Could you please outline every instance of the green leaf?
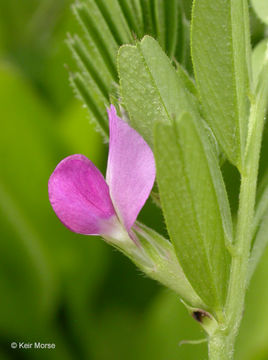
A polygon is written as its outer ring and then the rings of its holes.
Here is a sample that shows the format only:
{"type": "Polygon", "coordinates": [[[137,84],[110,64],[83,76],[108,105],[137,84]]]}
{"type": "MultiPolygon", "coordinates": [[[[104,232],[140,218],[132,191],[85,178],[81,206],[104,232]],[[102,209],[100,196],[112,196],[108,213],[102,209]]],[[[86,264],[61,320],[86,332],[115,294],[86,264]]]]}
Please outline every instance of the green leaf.
{"type": "Polygon", "coordinates": [[[183,77],[177,74],[169,59],[155,40],[149,36],[145,36],[142,41],[135,46],[122,46],[119,51],[118,63],[122,96],[124,104],[129,112],[131,125],[140,133],[151,146],[153,145],[153,126],[156,120],[160,120],[167,123],[171,123],[172,119],[187,111],[192,114],[197,114],[198,110],[190,94],[187,90],[183,77]]]}
{"type": "Polygon", "coordinates": [[[268,24],[268,2],[265,0],[251,0],[251,3],[255,11],[258,16],[264,23],[268,24]]]}
{"type": "Polygon", "coordinates": [[[178,30],[181,25],[181,13],[179,7],[179,2],[176,0],[164,1],[166,0],[154,0],[156,29],[157,38],[163,50],[165,50],[168,55],[172,58],[175,53],[178,36],[178,30]]]}
{"type": "Polygon", "coordinates": [[[252,248],[249,266],[248,282],[250,280],[258,264],[263,253],[267,246],[268,242],[268,170],[263,179],[257,195],[257,206],[254,219],[253,228],[254,243],[252,248]]]}
{"type": "Polygon", "coordinates": [[[121,7],[120,6],[120,1],[116,0],[97,0],[99,1],[94,1],[99,8],[106,22],[109,27],[111,32],[117,43],[117,44],[121,45],[123,43],[128,43],[132,41],[133,37],[131,33],[131,30],[128,24],[121,7]]]}
{"type": "Polygon", "coordinates": [[[164,0],[154,0],[156,28],[156,30],[159,44],[165,52],[167,43],[166,42],[167,30],[166,26],[167,26],[165,19],[165,4],[168,3],[164,0]]]}
{"type": "Polygon", "coordinates": [[[251,91],[250,79],[251,63],[251,53],[249,39],[249,21],[247,0],[222,0],[218,1],[210,0],[195,0],[193,9],[192,28],[192,56],[195,75],[202,104],[206,115],[206,119],[214,132],[217,139],[231,162],[241,169],[246,141],[249,110],[249,102],[248,97],[251,91]]]}
{"type": "Polygon", "coordinates": [[[96,92],[96,88],[99,92],[99,97],[101,94],[104,98],[103,101],[108,101],[109,97],[109,85],[101,75],[97,66],[92,60],[91,56],[83,42],[76,34],[74,37],[69,36],[67,43],[75,58],[80,72],[84,74],[85,78],[89,83],[89,84],[96,92]]]}
{"type": "Polygon", "coordinates": [[[192,74],[193,70],[191,55],[190,46],[190,23],[186,18],[184,14],[182,17],[182,26],[181,33],[179,39],[179,41],[181,45],[177,47],[175,56],[176,58],[183,66],[188,72],[192,74]]]}
{"type": "Polygon", "coordinates": [[[166,42],[167,46],[166,47],[168,56],[171,58],[175,55],[176,47],[177,43],[181,40],[183,31],[182,30],[182,13],[179,1],[177,0],[171,0],[169,1],[165,1],[165,6],[166,15],[165,20],[167,25],[166,26],[166,42]]]}
{"type": "Polygon", "coordinates": [[[155,36],[161,43],[162,48],[165,49],[170,58],[177,57],[177,60],[185,60],[185,44],[183,40],[188,31],[183,29],[189,25],[182,22],[183,15],[180,4],[180,0],[172,0],[166,1],[158,0],[87,0],[76,3],[73,8],[75,14],[85,34],[85,41],[76,35],[69,38],[68,43],[78,65],[79,73],[72,78],[72,82],[77,92],[88,107],[92,117],[99,123],[103,133],[107,133],[107,124],[105,108],[107,99],[111,98],[112,90],[118,81],[116,66],[116,57],[118,48],[124,44],[133,44],[137,36],[140,40],[146,33],[155,36]]]}
{"type": "Polygon", "coordinates": [[[230,257],[224,244],[232,242],[232,225],[229,205],[222,176],[213,150],[201,122],[195,120],[188,114],[184,114],[179,121],[174,122],[172,126],[159,123],[156,127],[155,138],[155,153],[157,168],[157,177],[160,193],[160,198],[169,234],[173,243],[182,267],[188,279],[195,290],[205,303],[214,310],[220,309],[224,304],[228,282],[230,257]]]}
{"type": "Polygon", "coordinates": [[[95,119],[99,129],[105,137],[108,137],[108,128],[107,113],[104,105],[109,103],[102,103],[102,97],[95,91],[93,87],[90,89],[87,83],[80,73],[76,73],[71,75],[70,79],[71,85],[73,85],[74,90],[79,98],[83,100],[85,103],[93,119],[95,119]]]}
{"type": "Polygon", "coordinates": [[[142,9],[141,2],[140,0],[118,0],[121,8],[123,12],[131,30],[140,38],[143,36],[144,32],[144,26],[142,9]]]}
{"type": "Polygon", "coordinates": [[[192,5],[193,1],[191,0],[183,0],[181,1],[182,3],[185,15],[189,20],[191,17],[192,5]]]}
{"type": "Polygon", "coordinates": [[[177,73],[185,87],[192,95],[197,98],[198,96],[198,91],[194,82],[190,77],[184,68],[177,63],[177,73]]]}
{"type": "Polygon", "coordinates": [[[92,40],[92,41],[97,48],[103,60],[114,80],[117,80],[117,75],[115,62],[117,50],[119,45],[116,41],[111,31],[94,0],[88,0],[85,2],[75,4],[74,10],[78,17],[83,27],[85,32],[92,40]]]}
{"type": "Polygon", "coordinates": [[[256,88],[262,68],[265,63],[265,57],[268,45],[268,40],[266,39],[265,39],[259,43],[254,49],[252,56],[252,61],[253,79],[254,87],[256,88]]]}
{"type": "MultiPolygon", "coordinates": [[[[267,207],[263,219],[260,224],[259,227],[254,244],[251,255],[250,260],[249,273],[248,278],[249,282],[260,260],[263,253],[267,246],[268,242],[268,205],[267,207]]],[[[266,198],[268,195],[268,187],[266,190],[266,198]]]]}
{"type": "MultiPolygon", "coordinates": [[[[250,123],[248,140],[247,153],[249,157],[253,152],[255,144],[261,141],[260,135],[261,137],[263,130],[265,117],[268,109],[268,53],[266,51],[262,68],[259,74],[256,89],[256,94],[253,105],[252,104],[251,117],[252,121],[250,123]]],[[[252,235],[256,237],[252,251],[248,276],[248,281],[249,281],[260,258],[267,244],[267,201],[268,195],[267,190],[268,178],[267,167],[266,170],[266,174],[260,187],[259,188],[257,200],[258,200],[252,231],[253,231],[252,235]],[[256,231],[264,216],[264,219],[260,226],[260,229],[256,235],[256,231]]]]}
{"type": "Polygon", "coordinates": [[[113,63],[108,55],[105,55],[110,51],[108,51],[100,38],[99,31],[95,29],[91,23],[91,21],[88,17],[88,13],[87,8],[83,7],[77,5],[73,7],[73,11],[76,17],[84,32],[85,36],[85,41],[86,45],[85,47],[88,52],[87,60],[91,65],[91,67],[98,70],[99,75],[107,85],[109,87],[111,82],[116,80],[116,75],[114,74],[113,63]]]}
{"type": "Polygon", "coordinates": [[[267,170],[261,181],[261,182],[258,188],[256,203],[257,203],[254,220],[253,228],[255,231],[257,230],[259,225],[263,219],[265,214],[268,209],[268,170],[267,170]]]}
{"type": "Polygon", "coordinates": [[[144,33],[147,34],[152,35],[154,38],[156,35],[156,26],[154,12],[154,0],[140,0],[142,10],[144,27],[144,33]]]}

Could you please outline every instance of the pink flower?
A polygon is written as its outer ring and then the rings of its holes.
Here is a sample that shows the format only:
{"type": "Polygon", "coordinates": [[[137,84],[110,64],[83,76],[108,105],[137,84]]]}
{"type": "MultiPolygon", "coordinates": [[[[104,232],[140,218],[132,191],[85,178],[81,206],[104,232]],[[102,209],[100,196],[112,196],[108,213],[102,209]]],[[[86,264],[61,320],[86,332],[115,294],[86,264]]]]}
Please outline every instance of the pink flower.
{"type": "Polygon", "coordinates": [[[50,202],[57,216],[66,227],[75,232],[88,235],[99,235],[109,238],[120,238],[122,231],[130,234],[131,228],[134,224],[140,211],[149,195],[155,179],[155,164],[153,154],[150,148],[141,136],[125,122],[117,116],[115,107],[111,106],[108,112],[109,117],[110,137],[109,151],[106,181],[101,173],[90,160],[83,155],[73,155],[66,158],[59,163],[49,179],[48,188],[50,202]]]}

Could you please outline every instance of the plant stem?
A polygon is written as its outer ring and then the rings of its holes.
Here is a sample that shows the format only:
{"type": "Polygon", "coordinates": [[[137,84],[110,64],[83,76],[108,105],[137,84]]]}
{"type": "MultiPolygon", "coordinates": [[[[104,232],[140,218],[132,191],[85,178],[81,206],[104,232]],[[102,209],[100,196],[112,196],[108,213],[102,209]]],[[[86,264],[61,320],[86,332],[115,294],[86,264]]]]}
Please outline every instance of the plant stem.
{"type": "Polygon", "coordinates": [[[219,331],[212,336],[211,337],[209,341],[209,359],[212,360],[232,360],[233,352],[233,343],[229,338],[223,334],[222,335],[219,331]]]}
{"type": "Polygon", "coordinates": [[[240,202],[238,217],[236,240],[235,247],[236,245],[236,253],[233,257],[231,267],[229,289],[226,306],[226,313],[227,333],[230,341],[234,342],[239,328],[243,313],[246,289],[246,285],[251,239],[251,231],[254,213],[256,187],[258,167],[254,165],[251,170],[241,177],[240,202]]]}
{"type": "Polygon", "coordinates": [[[254,213],[258,172],[259,160],[262,136],[267,103],[268,85],[267,73],[268,63],[264,66],[263,71],[257,91],[256,101],[252,104],[249,122],[249,129],[247,145],[245,153],[243,170],[241,176],[241,181],[239,203],[238,218],[235,242],[235,253],[232,258],[229,287],[225,309],[225,320],[220,326],[217,332],[211,336],[209,343],[209,360],[215,360],[219,359],[226,360],[231,360],[236,336],[241,322],[244,308],[248,271],[248,264],[249,260],[252,236],[252,226],[254,218],[254,213]]]}
{"type": "Polygon", "coordinates": [[[248,261],[250,252],[251,234],[251,225],[253,220],[255,200],[255,193],[257,177],[257,168],[255,167],[245,175],[242,175],[241,179],[240,200],[235,248],[236,248],[236,252],[232,259],[230,278],[229,288],[225,310],[226,319],[225,320],[218,332],[212,335],[209,341],[209,360],[231,360],[232,357],[235,339],[239,328],[243,313],[246,288],[246,283],[248,267],[248,261]]]}

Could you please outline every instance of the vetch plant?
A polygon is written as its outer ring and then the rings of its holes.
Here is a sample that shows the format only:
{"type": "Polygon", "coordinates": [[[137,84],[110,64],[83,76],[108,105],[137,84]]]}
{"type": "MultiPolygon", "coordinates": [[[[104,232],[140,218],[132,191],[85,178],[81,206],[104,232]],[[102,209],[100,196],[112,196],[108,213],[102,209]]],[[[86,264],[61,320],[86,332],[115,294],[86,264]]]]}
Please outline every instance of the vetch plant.
{"type": "Polygon", "coordinates": [[[130,257],[145,273],[173,289],[180,294],[182,298],[197,306],[205,306],[185,277],[177,259],[172,245],[160,235],[140,223],[135,223],[137,216],[149,195],[155,180],[155,164],[152,151],[140,135],[125,122],[117,116],[115,107],[111,106],[108,112],[109,116],[110,134],[109,151],[106,180],[92,162],[84,156],[79,154],[70,156],[60,162],[50,177],[48,185],[49,199],[56,214],[65,226],[74,232],[87,235],[100,235],[108,242],[130,257]]]}
{"type": "MultiPolygon", "coordinates": [[[[68,43],[77,61],[78,72],[71,75],[72,84],[87,105],[91,115],[107,139],[110,128],[109,154],[106,181],[92,163],[82,155],[73,155],[63,160],[54,171],[49,181],[49,198],[56,213],[62,222],[73,231],[85,234],[98,234],[130,258],[145,273],[176,292],[194,318],[200,323],[207,335],[209,359],[233,359],[235,341],[243,314],[246,290],[268,240],[267,231],[268,196],[266,174],[258,186],[258,169],[268,96],[268,52],[266,39],[251,53],[248,5],[247,0],[195,0],[192,7],[191,37],[183,0],[156,1],[135,1],[115,0],[110,2],[86,0],[75,5],[74,11],[85,33],[85,40],[76,35],[69,37],[68,43]],[[155,162],[156,166],[156,185],[152,195],[162,210],[170,239],[166,239],[151,229],[136,221],[138,214],[149,195],[155,179],[155,162]],[[239,204],[237,214],[232,214],[222,167],[223,162],[229,162],[240,174],[239,204]],[[117,116],[113,105],[109,111],[109,126],[104,112],[110,101],[119,105],[123,120],[117,116]],[[189,36],[191,40],[191,62],[189,56],[189,36]]],[[[259,1],[252,1],[255,8],[260,10],[259,1]]]]}

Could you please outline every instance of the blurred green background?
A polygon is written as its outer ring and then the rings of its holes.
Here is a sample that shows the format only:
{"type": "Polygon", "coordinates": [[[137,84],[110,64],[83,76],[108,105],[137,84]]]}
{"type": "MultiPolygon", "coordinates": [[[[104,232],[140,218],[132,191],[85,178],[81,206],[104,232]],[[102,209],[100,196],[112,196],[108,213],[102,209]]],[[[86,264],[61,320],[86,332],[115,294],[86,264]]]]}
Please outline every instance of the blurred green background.
{"type": "MultiPolygon", "coordinates": [[[[74,96],[68,80],[68,69],[72,67],[73,61],[64,41],[68,32],[75,32],[77,25],[70,9],[71,0],[0,0],[0,114],[1,118],[0,143],[0,359],[40,359],[145,360],[206,359],[206,344],[178,346],[181,340],[201,339],[204,335],[175,295],[142,275],[126,258],[104,243],[101,239],[73,234],[63,227],[51,209],[47,195],[47,181],[56,164],[64,157],[74,153],[86,154],[104,173],[106,165],[107,148],[89,120],[87,111],[74,96]],[[56,343],[56,350],[11,350],[11,342],[30,342],[56,343]]],[[[266,252],[254,278],[248,295],[246,312],[238,342],[237,360],[268,360],[268,252],[266,252]]],[[[160,231],[164,228],[161,213],[149,202],[140,216],[146,224],[160,231]]],[[[264,35],[264,27],[253,17],[253,44],[257,43],[264,35]]],[[[228,181],[230,194],[237,187],[237,177],[228,181]]],[[[266,151],[262,151],[262,165],[267,163],[266,151]]],[[[226,174],[232,174],[231,170],[226,167],[226,174]]]]}

